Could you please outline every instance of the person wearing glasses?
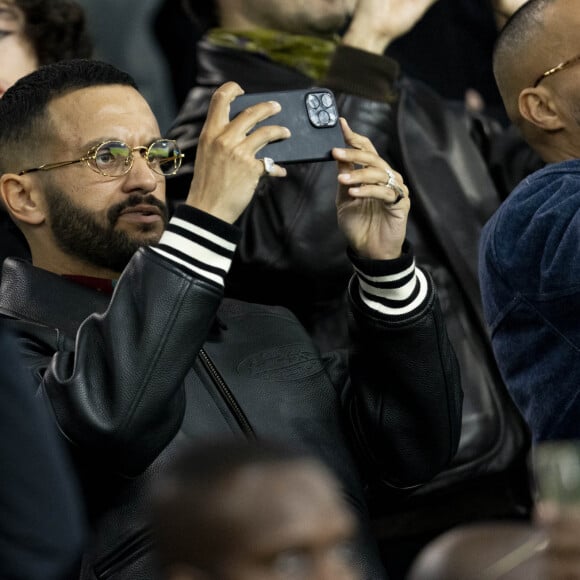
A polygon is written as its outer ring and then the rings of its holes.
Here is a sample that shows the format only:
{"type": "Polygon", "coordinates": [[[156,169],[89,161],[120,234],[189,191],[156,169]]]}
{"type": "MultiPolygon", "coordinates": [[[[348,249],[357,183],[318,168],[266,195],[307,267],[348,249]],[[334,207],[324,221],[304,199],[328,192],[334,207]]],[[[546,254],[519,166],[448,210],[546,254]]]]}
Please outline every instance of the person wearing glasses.
{"type": "MultiPolygon", "coordinates": [[[[360,522],[354,558],[363,578],[377,580],[386,577],[367,520],[363,485],[372,481],[397,497],[433,478],[454,456],[459,435],[462,395],[456,358],[447,336],[434,286],[417,266],[404,237],[410,202],[402,178],[377,154],[369,139],[353,132],[343,119],[341,125],[347,147],[332,150],[337,164],[337,216],[357,272],[350,284],[349,299],[352,318],[352,350],[349,360],[344,349],[322,356],[297,318],[283,308],[223,299],[224,284],[241,233],[233,224],[250,201],[266,168],[258,152],[268,142],[288,138],[288,128],[275,125],[251,129],[280,110],[278,102],[261,102],[229,121],[229,104],[244,91],[235,82],[224,83],[213,96],[197,154],[189,194],[168,222],[164,180],[178,171],[183,158],[177,144],[161,135],[156,119],[129,75],[104,62],[75,60],[45,66],[18,81],[0,100],[0,196],[31,247],[32,261],[5,260],[0,293],[0,316],[9,319],[40,393],[70,447],[83,487],[94,536],[83,562],[81,578],[154,578],[147,510],[150,483],[185,441],[220,436],[247,439],[269,437],[304,445],[335,473],[360,522]]],[[[268,174],[282,180],[288,172],[275,163],[268,174]]]]}
{"type": "Polygon", "coordinates": [[[532,148],[542,157],[546,165],[520,183],[485,226],[480,243],[480,278],[485,315],[491,334],[495,356],[512,397],[526,419],[535,440],[576,438],[580,436],[579,407],[580,363],[580,327],[577,314],[580,309],[580,51],[577,31],[580,24],[580,5],[574,0],[529,0],[508,22],[500,35],[494,54],[494,73],[508,114],[532,148]]]}

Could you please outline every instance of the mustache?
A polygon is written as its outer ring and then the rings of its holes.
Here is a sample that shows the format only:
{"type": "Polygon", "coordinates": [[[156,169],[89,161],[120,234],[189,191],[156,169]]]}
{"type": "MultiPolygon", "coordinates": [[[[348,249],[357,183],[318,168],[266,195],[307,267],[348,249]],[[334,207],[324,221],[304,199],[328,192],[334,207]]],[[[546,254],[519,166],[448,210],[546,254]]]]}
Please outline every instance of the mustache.
{"type": "Polygon", "coordinates": [[[167,223],[169,219],[169,212],[166,204],[155,197],[151,194],[146,195],[132,194],[127,199],[120,203],[113,206],[108,210],[107,215],[110,225],[113,226],[117,221],[124,210],[139,205],[144,204],[157,207],[161,212],[165,223],[167,223]]]}

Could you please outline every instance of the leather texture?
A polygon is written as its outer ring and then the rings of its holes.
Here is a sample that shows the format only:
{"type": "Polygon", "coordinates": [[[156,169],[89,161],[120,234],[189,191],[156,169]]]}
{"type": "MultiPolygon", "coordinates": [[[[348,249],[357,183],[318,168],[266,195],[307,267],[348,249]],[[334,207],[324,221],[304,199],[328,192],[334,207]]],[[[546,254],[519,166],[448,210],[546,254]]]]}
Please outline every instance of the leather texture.
{"type": "MultiPolygon", "coordinates": [[[[469,117],[450,106],[425,85],[403,77],[393,88],[398,95],[393,104],[345,93],[326,83],[336,94],[339,111],[354,130],[369,137],[379,152],[402,173],[410,191],[412,205],[407,232],[420,266],[431,274],[437,287],[445,322],[459,360],[465,397],[459,450],[451,466],[403,501],[392,503],[379,495],[373,510],[385,538],[417,534],[423,530],[442,530],[459,522],[488,517],[529,517],[531,505],[526,459],[530,441],[527,427],[510,399],[496,366],[482,312],[477,273],[477,247],[482,226],[501,202],[506,192],[502,189],[538,166],[538,160],[514,131],[499,132],[493,124],[469,117]],[[502,173],[501,187],[490,177],[502,173]],[[496,151],[510,152],[509,158],[498,158],[496,151]],[[442,503],[456,508],[440,509],[442,503]],[[501,162],[513,165],[502,169],[501,162]]],[[[231,296],[264,302],[278,302],[294,310],[322,348],[339,343],[345,331],[334,323],[344,305],[337,290],[351,269],[344,255],[344,241],[336,228],[334,198],[327,193],[335,191],[335,164],[289,165],[286,180],[264,179],[262,193],[239,221],[245,232],[225,291],[231,296]]],[[[235,80],[248,92],[304,87],[310,80],[296,72],[243,52],[224,49],[202,42],[198,45],[199,85],[191,91],[171,132],[183,145],[188,159],[192,160],[212,90],[226,80],[235,80]]],[[[168,191],[177,201],[182,194],[179,184],[168,181],[168,191]]],[[[188,181],[187,169],[179,179],[188,181]]],[[[334,74],[340,83],[341,68],[334,74]]]]}
{"type": "Polygon", "coordinates": [[[83,565],[82,580],[154,578],[150,534],[147,528],[147,498],[156,475],[186,441],[216,436],[246,437],[197,353],[203,348],[232,392],[257,436],[284,440],[311,450],[330,466],[342,482],[347,499],[363,521],[358,552],[367,579],[386,577],[369,526],[360,469],[384,486],[385,493],[405,493],[404,488],[423,483],[448,464],[457,448],[461,408],[461,393],[456,359],[449,344],[434,291],[421,311],[404,323],[393,324],[367,315],[353,301],[352,319],[355,347],[348,362],[345,350],[322,357],[306,331],[288,309],[224,300],[217,288],[190,275],[150,250],[139,250],[117,283],[113,298],[18,260],[6,260],[0,290],[0,314],[18,336],[24,359],[75,459],[95,535],[83,565]]]}

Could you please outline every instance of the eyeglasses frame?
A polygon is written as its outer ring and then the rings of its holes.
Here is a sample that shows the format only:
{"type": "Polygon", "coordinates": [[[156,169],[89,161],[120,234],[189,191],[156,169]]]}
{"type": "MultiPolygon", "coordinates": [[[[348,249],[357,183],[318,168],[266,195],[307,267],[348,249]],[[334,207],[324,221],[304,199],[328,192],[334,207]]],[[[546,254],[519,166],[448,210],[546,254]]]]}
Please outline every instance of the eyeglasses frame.
{"type": "Polygon", "coordinates": [[[565,69],[579,61],[580,61],[580,54],[576,56],[564,61],[552,68],[547,70],[541,75],[537,79],[531,87],[535,88],[546,78],[555,74],[560,71],[565,69]]]}
{"type": "Polygon", "coordinates": [[[162,176],[175,175],[181,166],[181,161],[185,155],[182,153],[173,158],[168,158],[168,160],[173,160],[176,164],[175,170],[171,173],[160,173],[153,168],[149,162],[149,153],[154,144],[160,141],[165,141],[175,143],[175,148],[179,150],[176,140],[166,139],[157,139],[148,146],[137,146],[132,148],[122,141],[118,140],[108,140],[91,147],[86,155],[76,160],[65,161],[52,163],[47,163],[37,167],[19,171],[17,175],[21,176],[30,173],[40,171],[47,171],[79,163],[85,162],[89,168],[100,175],[107,177],[120,177],[127,174],[132,169],[134,161],[134,152],[138,151],[145,152],[143,156],[151,170],[157,174],[162,176]],[[122,143],[128,146],[130,150],[130,156],[126,171],[118,175],[107,174],[95,167],[91,166],[90,161],[96,159],[96,154],[100,147],[109,143],[122,143]]]}

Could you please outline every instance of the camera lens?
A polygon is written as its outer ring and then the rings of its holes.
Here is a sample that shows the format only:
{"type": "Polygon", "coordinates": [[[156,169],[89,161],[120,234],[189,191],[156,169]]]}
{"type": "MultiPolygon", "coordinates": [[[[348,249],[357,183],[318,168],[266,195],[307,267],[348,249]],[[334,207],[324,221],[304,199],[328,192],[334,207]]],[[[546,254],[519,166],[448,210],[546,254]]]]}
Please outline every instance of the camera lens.
{"type": "Polygon", "coordinates": [[[324,93],[321,98],[322,105],[326,108],[331,107],[333,103],[333,101],[331,97],[328,93],[324,93]]]}
{"type": "Polygon", "coordinates": [[[310,108],[315,109],[319,107],[320,105],[319,99],[314,94],[310,94],[307,98],[307,104],[310,108]]]}
{"type": "Polygon", "coordinates": [[[332,94],[328,92],[309,93],[306,98],[306,106],[309,118],[312,124],[316,127],[327,127],[336,125],[338,119],[338,115],[332,94]]]}
{"type": "Polygon", "coordinates": [[[318,118],[321,125],[328,125],[330,121],[330,117],[328,113],[324,110],[319,113],[318,118]]]}

